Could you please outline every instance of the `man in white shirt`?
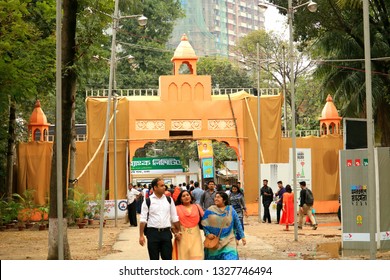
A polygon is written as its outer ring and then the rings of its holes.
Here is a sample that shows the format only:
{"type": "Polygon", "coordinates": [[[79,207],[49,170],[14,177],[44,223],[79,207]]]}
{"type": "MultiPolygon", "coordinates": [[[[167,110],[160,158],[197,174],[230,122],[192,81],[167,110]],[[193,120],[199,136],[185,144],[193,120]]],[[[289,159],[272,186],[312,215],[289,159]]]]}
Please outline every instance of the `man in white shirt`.
{"type": "Polygon", "coordinates": [[[173,223],[174,228],[172,229],[175,235],[176,239],[180,240],[181,236],[179,219],[176,210],[174,200],[165,196],[165,184],[163,178],[157,178],[152,181],[151,186],[153,190],[153,193],[150,197],[150,206],[147,205],[147,200],[144,200],[141,210],[140,221],[140,233],[139,244],[144,247],[145,241],[144,230],[147,222],[147,234],[146,232],[148,252],[150,260],[160,260],[160,256],[162,260],[172,260],[172,237],[171,228],[173,223]]]}
{"type": "Polygon", "coordinates": [[[134,188],[132,183],[130,183],[128,187],[127,198],[127,205],[128,215],[129,219],[130,227],[137,227],[136,207],[136,199],[137,199],[142,195],[139,191],[134,188]]]}

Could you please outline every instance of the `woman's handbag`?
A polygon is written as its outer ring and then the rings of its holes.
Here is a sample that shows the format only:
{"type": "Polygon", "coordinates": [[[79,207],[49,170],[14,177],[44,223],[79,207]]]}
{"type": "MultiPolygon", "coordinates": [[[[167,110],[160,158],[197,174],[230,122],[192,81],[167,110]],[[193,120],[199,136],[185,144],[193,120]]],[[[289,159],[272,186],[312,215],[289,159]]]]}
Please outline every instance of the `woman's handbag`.
{"type": "MultiPolygon", "coordinates": [[[[204,242],[204,248],[216,250],[214,249],[218,249],[219,243],[219,236],[215,236],[215,238],[211,239],[206,236],[204,242]]],[[[222,231],[222,228],[221,229],[222,231]]]]}

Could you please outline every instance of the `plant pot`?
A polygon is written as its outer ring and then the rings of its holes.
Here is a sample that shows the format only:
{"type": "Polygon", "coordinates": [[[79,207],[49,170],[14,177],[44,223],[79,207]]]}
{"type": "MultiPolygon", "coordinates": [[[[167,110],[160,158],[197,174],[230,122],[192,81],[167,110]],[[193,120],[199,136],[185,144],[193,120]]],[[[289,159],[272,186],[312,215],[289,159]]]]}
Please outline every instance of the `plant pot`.
{"type": "Polygon", "coordinates": [[[19,225],[18,228],[19,231],[23,231],[25,228],[25,226],[21,225],[19,225]]]}
{"type": "Polygon", "coordinates": [[[88,225],[93,225],[94,224],[94,220],[92,219],[88,219],[88,225]]]}
{"type": "Polygon", "coordinates": [[[8,229],[14,228],[14,224],[10,223],[12,224],[7,224],[6,223],[5,228],[8,229]]]}
{"type": "Polygon", "coordinates": [[[46,225],[44,224],[39,224],[39,231],[42,231],[46,229],[46,225]]]}
{"type": "Polygon", "coordinates": [[[3,231],[7,228],[5,227],[7,226],[3,225],[1,226],[0,227],[0,231],[3,231]]]}
{"type": "Polygon", "coordinates": [[[81,229],[85,227],[86,223],[79,223],[77,224],[80,229],[81,229]]]}
{"type": "Polygon", "coordinates": [[[29,222],[28,221],[25,225],[26,229],[28,229],[32,228],[34,224],[29,222]]]}

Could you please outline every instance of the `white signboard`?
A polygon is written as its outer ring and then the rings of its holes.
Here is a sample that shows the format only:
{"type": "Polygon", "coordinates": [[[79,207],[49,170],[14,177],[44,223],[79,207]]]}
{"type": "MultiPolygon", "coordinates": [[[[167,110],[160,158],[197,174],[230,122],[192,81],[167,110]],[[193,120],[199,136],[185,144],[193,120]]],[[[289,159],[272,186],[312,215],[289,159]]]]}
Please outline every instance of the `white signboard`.
{"type": "Polygon", "coordinates": [[[344,242],[349,241],[365,242],[369,242],[370,240],[370,234],[368,233],[343,233],[342,238],[344,242]]]}
{"type": "MultiPolygon", "coordinates": [[[[312,189],[311,185],[312,179],[312,170],[311,149],[309,148],[297,148],[296,151],[296,169],[297,187],[299,187],[299,182],[301,181],[305,181],[306,183],[307,188],[312,189]]],[[[294,186],[292,185],[293,177],[293,168],[292,164],[293,160],[292,150],[290,147],[289,154],[290,171],[290,178],[291,186],[294,186]]]]}
{"type": "MultiPolygon", "coordinates": [[[[107,219],[115,219],[115,200],[105,200],[105,207],[104,218],[107,219]]],[[[124,218],[127,213],[127,199],[118,199],[116,202],[117,212],[118,218],[124,218]]]]}

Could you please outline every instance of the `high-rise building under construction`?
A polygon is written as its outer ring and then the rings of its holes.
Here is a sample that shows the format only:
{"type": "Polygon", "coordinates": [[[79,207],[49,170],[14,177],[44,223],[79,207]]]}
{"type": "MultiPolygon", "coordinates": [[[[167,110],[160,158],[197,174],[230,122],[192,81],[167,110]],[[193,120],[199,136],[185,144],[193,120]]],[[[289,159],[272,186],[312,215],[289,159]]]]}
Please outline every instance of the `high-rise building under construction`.
{"type": "Polygon", "coordinates": [[[172,37],[168,45],[173,49],[179,44],[181,35],[185,33],[198,56],[214,56],[216,55],[228,57],[234,57],[233,47],[237,44],[238,40],[252,31],[264,28],[264,14],[257,5],[260,0],[181,0],[181,4],[186,14],[186,17],[177,21],[175,25],[172,37]]]}

